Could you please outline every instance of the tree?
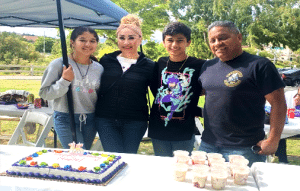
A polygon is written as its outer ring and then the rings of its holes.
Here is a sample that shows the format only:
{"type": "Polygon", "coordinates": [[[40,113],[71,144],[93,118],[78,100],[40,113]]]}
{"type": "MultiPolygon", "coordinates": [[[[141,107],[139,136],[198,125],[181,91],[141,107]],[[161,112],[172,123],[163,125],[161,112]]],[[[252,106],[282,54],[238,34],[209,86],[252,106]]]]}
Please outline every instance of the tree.
{"type": "Polygon", "coordinates": [[[200,22],[204,23],[206,28],[213,22],[219,20],[226,20],[233,21],[238,27],[243,35],[244,40],[243,43],[246,43],[251,46],[256,47],[261,49],[263,45],[273,44],[273,46],[286,45],[293,50],[299,49],[300,45],[299,31],[300,21],[299,0],[254,0],[250,1],[246,0],[174,0],[168,2],[171,4],[169,5],[172,13],[175,18],[187,21],[191,23],[191,25],[195,25],[200,22]]]}
{"type": "Polygon", "coordinates": [[[146,57],[154,61],[158,61],[159,58],[163,56],[168,56],[168,54],[164,47],[162,43],[157,43],[154,41],[149,41],[143,46],[143,50],[146,57]]]}
{"type": "Polygon", "coordinates": [[[118,50],[117,46],[113,44],[113,45],[109,43],[103,43],[101,46],[99,53],[97,54],[97,58],[99,59],[106,54],[108,54],[117,50],[118,50]]]}
{"type": "Polygon", "coordinates": [[[32,44],[28,42],[19,35],[18,35],[14,33],[3,32],[1,33],[0,34],[0,61],[4,62],[6,64],[20,64],[21,59],[22,60],[27,60],[28,62],[32,62],[37,60],[40,56],[39,55],[35,50],[33,44],[32,44]]]}
{"type": "MultiPolygon", "coordinates": [[[[201,59],[209,59],[213,58],[213,55],[210,49],[206,39],[207,39],[206,34],[207,29],[205,27],[203,20],[200,20],[196,25],[192,26],[191,25],[192,32],[191,39],[191,43],[187,50],[188,55],[201,59]]],[[[187,25],[189,24],[187,23],[186,23],[187,25]]]]}
{"type": "MultiPolygon", "coordinates": [[[[146,40],[150,40],[151,36],[156,30],[161,29],[169,22],[169,16],[167,12],[168,8],[168,5],[167,0],[138,0],[140,1],[132,0],[113,0],[113,2],[121,7],[130,13],[138,15],[142,20],[142,25],[143,39],[146,40]]],[[[117,45],[116,35],[116,31],[112,30],[98,30],[98,34],[106,38],[114,44],[117,45]]]]}
{"type": "MultiPolygon", "coordinates": [[[[62,57],[62,55],[61,40],[59,39],[55,39],[54,43],[51,50],[51,55],[49,59],[53,59],[57,58],[62,57]]],[[[72,32],[71,30],[66,38],[67,55],[68,54],[69,56],[72,52],[72,50],[70,46],[70,37],[72,32]]],[[[98,58],[99,58],[98,55],[99,51],[103,45],[99,42],[96,50],[94,54],[92,55],[94,55],[98,58]]]]}
{"type": "Polygon", "coordinates": [[[267,45],[271,43],[273,47],[288,46],[291,50],[295,51],[300,48],[300,40],[299,36],[300,34],[299,30],[300,22],[300,12],[299,5],[299,1],[295,0],[272,0],[274,1],[266,0],[261,0],[259,6],[260,4],[260,13],[255,16],[254,21],[249,25],[248,30],[249,35],[248,42],[256,45],[260,45],[264,44],[267,45]]]}
{"type": "Polygon", "coordinates": [[[35,42],[34,44],[35,48],[36,51],[41,52],[51,53],[52,47],[55,42],[55,39],[54,38],[46,37],[40,36],[42,37],[38,37],[38,38],[35,42]],[[44,49],[45,47],[45,51],[44,49]]]}
{"type": "MultiPolygon", "coordinates": [[[[61,57],[62,55],[61,45],[61,41],[60,39],[56,39],[52,47],[51,52],[52,56],[56,58],[61,57]]],[[[66,37],[66,45],[68,54],[70,54],[70,41],[68,37],[66,37]]]]}

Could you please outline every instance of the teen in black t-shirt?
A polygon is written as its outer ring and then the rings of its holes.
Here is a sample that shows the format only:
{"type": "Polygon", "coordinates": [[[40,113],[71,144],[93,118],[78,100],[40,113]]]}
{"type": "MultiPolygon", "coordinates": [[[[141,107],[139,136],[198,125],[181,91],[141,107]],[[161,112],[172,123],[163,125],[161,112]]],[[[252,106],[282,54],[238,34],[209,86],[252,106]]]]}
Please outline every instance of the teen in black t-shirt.
{"type": "Polygon", "coordinates": [[[164,46],[169,53],[169,57],[161,57],[156,64],[157,71],[156,74],[155,81],[151,87],[151,90],[155,98],[151,111],[148,136],[152,139],[155,155],[160,156],[173,156],[173,150],[186,150],[190,152],[193,150],[194,139],[195,117],[199,113],[200,109],[197,106],[200,94],[202,89],[199,83],[197,82],[201,68],[205,60],[200,60],[193,57],[189,57],[185,51],[190,44],[190,38],[191,30],[182,23],[176,22],[166,26],[163,33],[163,42],[164,46]]]}

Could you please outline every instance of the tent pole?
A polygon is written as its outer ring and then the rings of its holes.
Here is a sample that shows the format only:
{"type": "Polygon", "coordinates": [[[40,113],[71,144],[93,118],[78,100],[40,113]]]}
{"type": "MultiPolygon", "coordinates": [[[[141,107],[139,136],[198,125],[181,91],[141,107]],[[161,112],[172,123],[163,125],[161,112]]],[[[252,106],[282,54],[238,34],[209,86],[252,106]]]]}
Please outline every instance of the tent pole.
{"type": "MultiPolygon", "coordinates": [[[[67,52],[66,41],[64,29],[63,19],[62,17],[61,2],[60,0],[56,0],[57,4],[57,10],[58,14],[59,26],[61,41],[62,54],[63,60],[63,64],[67,67],[69,66],[67,52]]],[[[74,112],[73,100],[71,84],[67,93],[68,106],[69,110],[70,122],[71,129],[73,141],[76,143],[76,136],[74,112]]]]}

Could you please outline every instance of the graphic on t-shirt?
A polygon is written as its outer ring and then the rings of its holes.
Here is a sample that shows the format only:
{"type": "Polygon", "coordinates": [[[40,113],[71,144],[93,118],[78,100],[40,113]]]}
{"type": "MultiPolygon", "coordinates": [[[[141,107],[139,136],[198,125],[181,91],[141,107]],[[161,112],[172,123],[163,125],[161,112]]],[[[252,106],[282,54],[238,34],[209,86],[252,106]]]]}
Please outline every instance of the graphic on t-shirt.
{"type": "Polygon", "coordinates": [[[192,77],[195,70],[188,67],[181,73],[168,72],[166,67],[162,72],[161,86],[158,91],[155,102],[157,104],[159,104],[161,118],[165,121],[165,127],[168,123],[171,119],[176,119],[183,120],[185,116],[185,111],[187,104],[191,102],[190,98],[193,94],[193,92],[189,93],[192,87],[190,86],[192,77]]]}
{"type": "Polygon", "coordinates": [[[224,84],[229,87],[233,87],[238,86],[241,82],[240,78],[244,76],[243,75],[240,71],[235,70],[237,71],[233,71],[226,75],[226,80],[224,80],[224,84]]]}
{"type": "Polygon", "coordinates": [[[97,87],[97,82],[95,81],[89,81],[89,79],[80,80],[76,80],[75,78],[73,86],[73,90],[78,91],[76,92],[88,93],[90,94],[96,92],[95,89],[97,88],[96,85],[97,87]]]}

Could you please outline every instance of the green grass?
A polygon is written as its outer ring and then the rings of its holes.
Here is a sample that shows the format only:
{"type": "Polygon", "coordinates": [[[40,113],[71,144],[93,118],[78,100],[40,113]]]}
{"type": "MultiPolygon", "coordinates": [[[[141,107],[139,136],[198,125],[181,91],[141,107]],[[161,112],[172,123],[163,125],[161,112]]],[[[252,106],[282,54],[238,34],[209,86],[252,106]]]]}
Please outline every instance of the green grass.
{"type": "MultiPolygon", "coordinates": [[[[0,93],[10,89],[25,90],[33,93],[35,97],[39,97],[38,93],[40,86],[40,80],[0,80],[0,93]]],[[[290,164],[300,165],[300,139],[295,138],[287,139],[287,153],[289,158],[290,164]]],[[[6,121],[0,121],[0,135],[12,135],[16,126],[17,126],[18,122],[6,121]]],[[[146,141],[142,141],[139,148],[138,153],[148,155],[154,155],[151,139],[146,141]]],[[[46,146],[51,148],[53,145],[53,133],[51,132],[46,140],[46,146]]],[[[32,134],[27,135],[29,140],[35,141],[38,131],[38,127],[35,132],[32,134]]],[[[204,96],[201,96],[198,103],[199,106],[202,107],[204,106],[204,96]]],[[[9,140],[0,139],[0,144],[7,144],[9,140]]],[[[151,102],[153,100],[153,96],[151,94],[150,98],[151,102]]],[[[58,144],[58,147],[61,148],[61,144],[58,144]]],[[[276,157],[274,162],[278,162],[276,157]]]]}
{"type": "Polygon", "coordinates": [[[39,97],[38,93],[41,86],[41,81],[39,80],[0,80],[0,92],[4,92],[7,90],[13,89],[20,90],[25,90],[33,94],[34,94],[35,99],[37,97],[39,97]]]}
{"type": "Polygon", "coordinates": [[[298,138],[289,138],[291,139],[287,139],[287,151],[288,155],[296,156],[300,156],[300,139],[298,138]]]}
{"type": "MultiPolygon", "coordinates": [[[[300,165],[300,139],[298,138],[291,138],[287,139],[287,152],[289,164],[294,165],[300,165]]],[[[277,157],[275,157],[274,163],[278,163],[279,162],[277,157]]]]}

